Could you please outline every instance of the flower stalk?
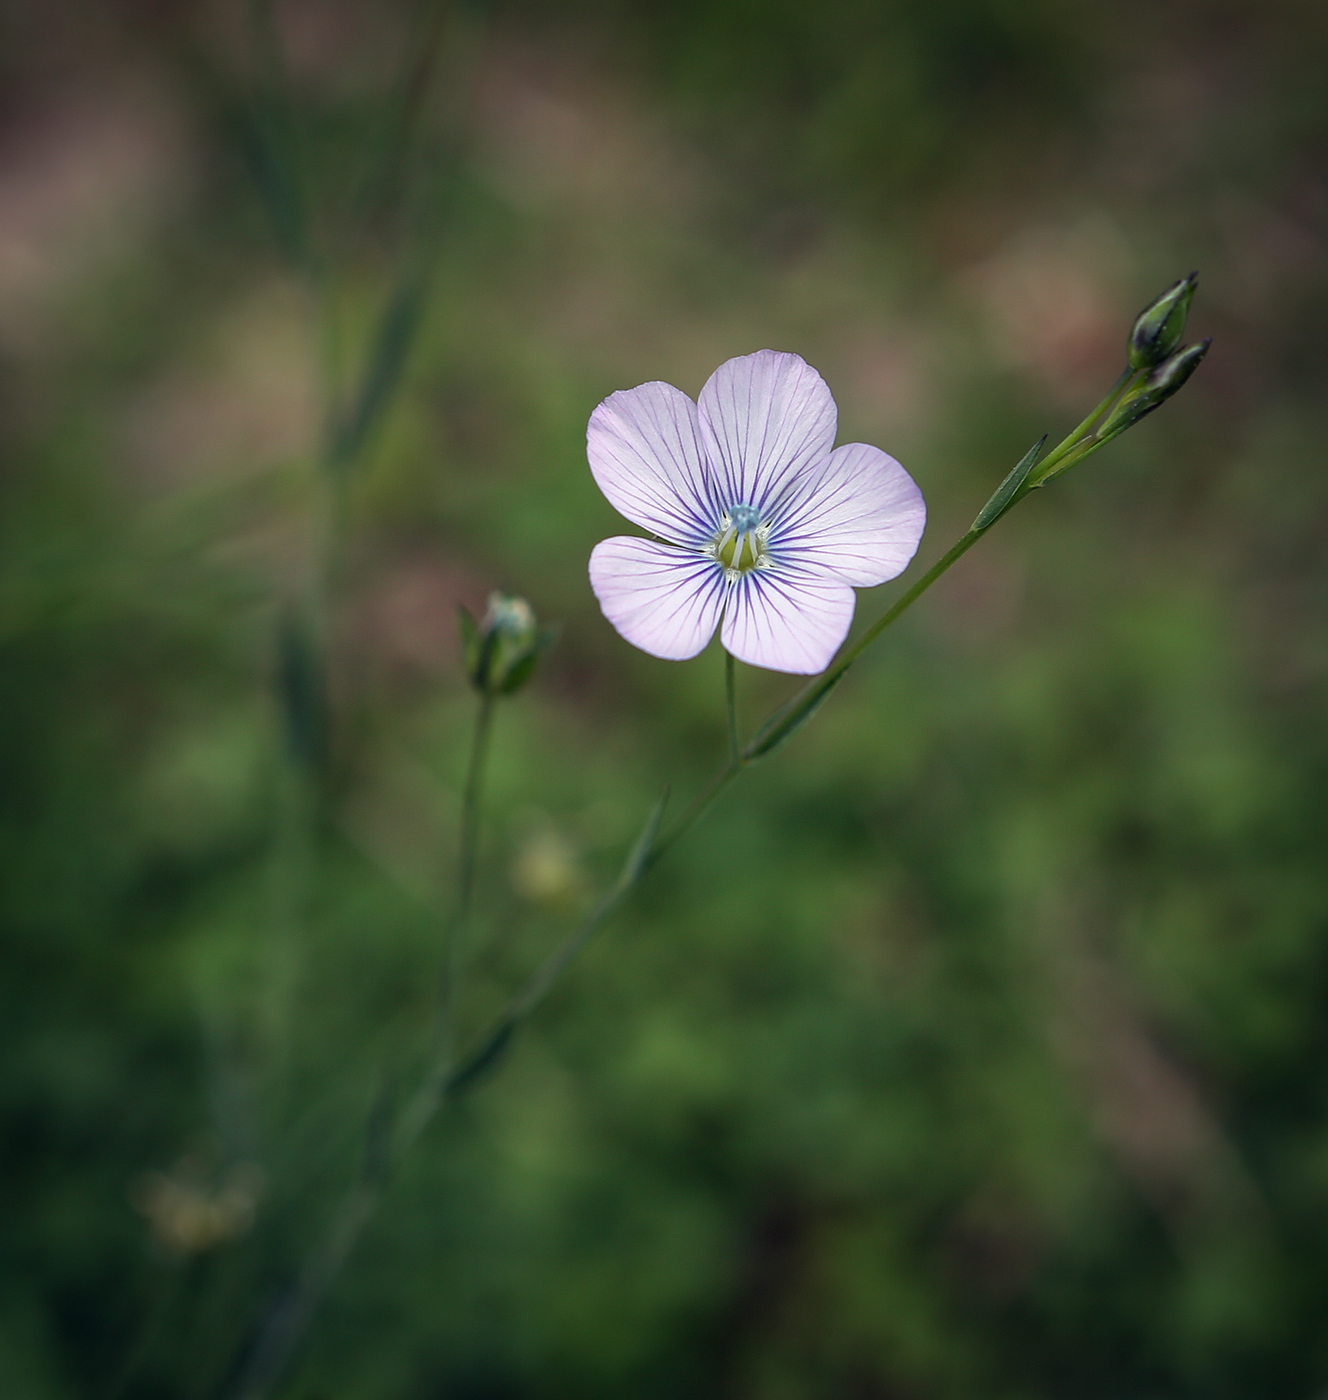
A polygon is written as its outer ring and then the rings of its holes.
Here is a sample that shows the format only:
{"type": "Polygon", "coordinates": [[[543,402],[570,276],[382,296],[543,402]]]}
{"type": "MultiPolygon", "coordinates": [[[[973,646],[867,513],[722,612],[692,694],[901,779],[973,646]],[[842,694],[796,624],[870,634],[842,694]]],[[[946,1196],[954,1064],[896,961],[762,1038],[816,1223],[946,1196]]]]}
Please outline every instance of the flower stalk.
{"type": "Polygon", "coordinates": [[[730,747],[730,757],[732,761],[740,761],[741,749],[736,702],[736,660],[732,653],[725,651],[725,680],[726,706],[730,747]]]}

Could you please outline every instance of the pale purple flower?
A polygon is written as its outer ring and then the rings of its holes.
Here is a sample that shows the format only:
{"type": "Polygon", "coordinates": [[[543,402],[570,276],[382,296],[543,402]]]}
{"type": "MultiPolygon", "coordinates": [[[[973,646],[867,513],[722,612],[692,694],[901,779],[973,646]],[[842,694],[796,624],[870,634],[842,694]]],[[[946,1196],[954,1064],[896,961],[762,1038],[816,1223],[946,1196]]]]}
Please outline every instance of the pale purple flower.
{"type": "Polygon", "coordinates": [[[590,582],[606,617],[626,640],[657,657],[681,660],[700,653],[722,620],[722,644],[737,660],[786,673],[813,674],[825,669],[848,632],[856,605],[853,588],[877,585],[898,575],[913,557],[923,532],[926,511],[919,488],[899,463],[878,448],[858,443],[834,448],[838,410],[821,376],[796,354],[763,350],[727,361],[706,381],[697,404],[668,383],[653,382],[612,394],[594,410],[588,428],[588,457],[596,482],[617,511],[658,538],[615,536],[596,545],[590,560],[590,582]]]}

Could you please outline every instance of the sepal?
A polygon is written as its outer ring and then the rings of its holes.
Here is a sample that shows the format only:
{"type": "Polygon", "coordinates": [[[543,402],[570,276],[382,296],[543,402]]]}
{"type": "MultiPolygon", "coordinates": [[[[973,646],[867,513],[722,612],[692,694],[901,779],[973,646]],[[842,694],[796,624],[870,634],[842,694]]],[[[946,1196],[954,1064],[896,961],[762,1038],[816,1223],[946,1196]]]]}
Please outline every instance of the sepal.
{"type": "Polygon", "coordinates": [[[1128,341],[1129,364],[1135,370],[1150,369],[1161,364],[1172,354],[1180,343],[1197,283],[1197,272],[1192,272],[1169,288],[1139,314],[1132,328],[1128,341]]]}

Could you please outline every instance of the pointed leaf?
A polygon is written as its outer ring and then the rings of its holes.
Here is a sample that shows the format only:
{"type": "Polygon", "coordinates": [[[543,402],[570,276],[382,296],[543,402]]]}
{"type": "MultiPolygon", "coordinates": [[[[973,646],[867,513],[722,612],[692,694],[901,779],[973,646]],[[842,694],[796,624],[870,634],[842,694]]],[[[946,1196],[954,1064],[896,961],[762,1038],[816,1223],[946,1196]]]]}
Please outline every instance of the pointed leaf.
{"type": "Polygon", "coordinates": [[[813,717],[842,678],[841,673],[808,694],[787,713],[776,717],[769,725],[761,730],[745,751],[745,758],[753,760],[767,756],[779,748],[813,717]]]}
{"type": "Polygon", "coordinates": [[[512,660],[497,688],[499,694],[510,695],[522,688],[532,676],[541,658],[555,643],[561,631],[560,625],[541,628],[529,649],[512,660]]]}
{"type": "Polygon", "coordinates": [[[650,813],[636,841],[630,850],[615,886],[615,891],[624,891],[632,886],[641,876],[648,864],[672,790],[666,786],[650,813]]]}
{"type": "Polygon", "coordinates": [[[1015,495],[1034,467],[1047,440],[1045,433],[1014,467],[976,517],[971,528],[976,531],[986,530],[1008,509],[1015,495]]]}

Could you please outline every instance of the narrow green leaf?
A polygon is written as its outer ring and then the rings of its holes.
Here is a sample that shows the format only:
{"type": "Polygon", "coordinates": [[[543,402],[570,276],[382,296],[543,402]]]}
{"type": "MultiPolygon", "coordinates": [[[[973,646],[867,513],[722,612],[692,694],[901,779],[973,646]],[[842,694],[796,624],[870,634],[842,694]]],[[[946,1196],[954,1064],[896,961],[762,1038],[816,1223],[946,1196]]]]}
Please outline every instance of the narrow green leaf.
{"type": "Polygon", "coordinates": [[[972,525],[971,530],[981,531],[990,527],[1008,508],[1013,498],[1032,470],[1047,440],[1045,433],[1014,467],[979,513],[972,525]]]}
{"type": "Polygon", "coordinates": [[[266,208],[278,246],[293,266],[307,273],[314,265],[308,204],[299,139],[288,76],[271,2],[250,5],[250,37],[258,64],[255,85],[248,103],[231,113],[243,157],[260,198],[266,208]]]}
{"type": "Polygon", "coordinates": [[[275,120],[267,113],[254,111],[232,113],[233,128],[242,159],[270,222],[274,237],[283,255],[293,267],[307,271],[310,259],[304,196],[285,156],[289,143],[275,120]]]}
{"type": "Polygon", "coordinates": [[[650,813],[636,841],[630,851],[614,888],[616,893],[625,891],[637,881],[648,865],[672,790],[666,786],[650,813]]]}
{"type": "Polygon", "coordinates": [[[813,717],[842,678],[841,674],[807,696],[789,713],[775,718],[770,725],[760,731],[744,753],[748,761],[762,758],[772,753],[786,742],[813,717]]]}

